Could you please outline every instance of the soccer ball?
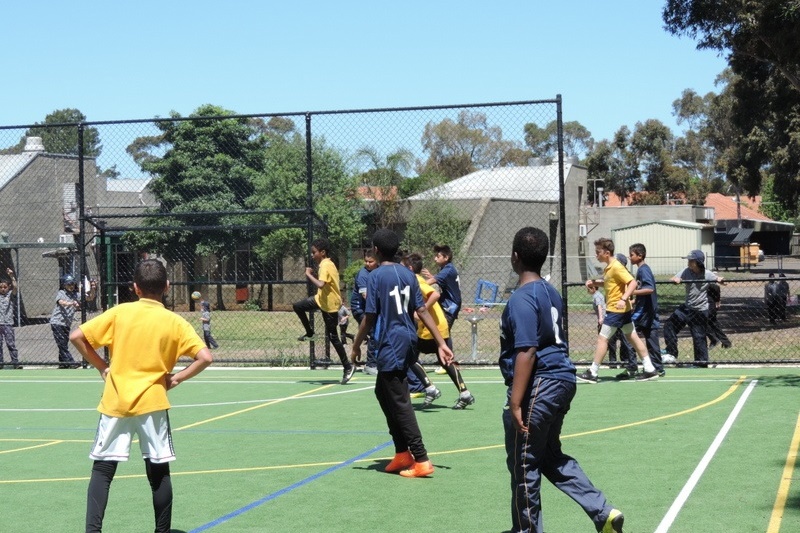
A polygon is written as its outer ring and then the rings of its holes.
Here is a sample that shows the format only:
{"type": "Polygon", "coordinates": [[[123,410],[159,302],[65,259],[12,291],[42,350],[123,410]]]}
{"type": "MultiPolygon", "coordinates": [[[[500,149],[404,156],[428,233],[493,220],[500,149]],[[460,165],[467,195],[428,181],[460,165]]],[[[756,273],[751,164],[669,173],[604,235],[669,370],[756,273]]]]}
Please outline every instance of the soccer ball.
{"type": "Polygon", "coordinates": [[[191,298],[194,300],[200,300],[200,299],[202,296],[200,292],[199,291],[195,291],[191,293],[191,298]]]}

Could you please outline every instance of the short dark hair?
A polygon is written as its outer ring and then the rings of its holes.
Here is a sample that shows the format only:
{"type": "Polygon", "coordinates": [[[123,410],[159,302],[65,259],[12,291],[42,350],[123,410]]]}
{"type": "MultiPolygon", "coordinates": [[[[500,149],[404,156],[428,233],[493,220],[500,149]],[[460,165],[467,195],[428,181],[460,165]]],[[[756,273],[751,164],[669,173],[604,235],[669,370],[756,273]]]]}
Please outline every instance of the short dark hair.
{"type": "Polygon", "coordinates": [[[376,259],[376,255],[374,251],[371,249],[364,251],[364,259],[370,258],[375,259],[376,259]]]}
{"type": "Polygon", "coordinates": [[[420,273],[423,267],[423,258],[420,254],[416,253],[412,253],[405,256],[403,262],[406,266],[410,267],[412,271],[416,274],[420,273]]]}
{"type": "Polygon", "coordinates": [[[449,263],[453,258],[453,254],[451,248],[447,245],[434,245],[433,249],[435,253],[440,254],[446,257],[449,263]]]}
{"type": "Polygon", "coordinates": [[[642,258],[646,258],[646,246],[641,243],[635,243],[629,247],[629,253],[634,253],[642,258]]]}
{"type": "Polygon", "coordinates": [[[515,234],[512,247],[512,252],[516,254],[518,258],[526,270],[536,272],[537,274],[541,272],[541,268],[548,255],[549,247],[549,241],[545,232],[540,229],[532,227],[524,227],[515,234]]]}
{"type": "Polygon", "coordinates": [[[134,282],[144,294],[153,295],[158,295],[163,294],[167,286],[167,272],[165,267],[160,261],[153,259],[148,259],[140,262],[136,265],[133,278],[134,282]]]}
{"type": "Polygon", "coordinates": [[[390,229],[383,228],[377,230],[373,235],[372,242],[383,260],[392,261],[399,247],[400,243],[398,235],[390,229]]]}
{"type": "Polygon", "coordinates": [[[331,244],[329,240],[325,238],[318,238],[311,243],[311,246],[315,248],[320,252],[324,251],[329,258],[331,255],[331,244]]]}

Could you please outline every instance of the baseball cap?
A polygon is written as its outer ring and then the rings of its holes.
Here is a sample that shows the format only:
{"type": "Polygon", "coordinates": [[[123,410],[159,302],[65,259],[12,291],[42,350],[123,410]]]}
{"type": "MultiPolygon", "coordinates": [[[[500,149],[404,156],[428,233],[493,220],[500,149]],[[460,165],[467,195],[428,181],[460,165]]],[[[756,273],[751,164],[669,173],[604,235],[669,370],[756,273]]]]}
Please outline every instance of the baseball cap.
{"type": "Polygon", "coordinates": [[[615,257],[623,266],[627,266],[628,262],[628,258],[623,254],[621,253],[617,253],[615,257]]]}
{"type": "Polygon", "coordinates": [[[705,256],[703,252],[699,250],[692,250],[685,258],[685,259],[690,260],[694,260],[699,263],[703,265],[705,258],[705,256]]]}

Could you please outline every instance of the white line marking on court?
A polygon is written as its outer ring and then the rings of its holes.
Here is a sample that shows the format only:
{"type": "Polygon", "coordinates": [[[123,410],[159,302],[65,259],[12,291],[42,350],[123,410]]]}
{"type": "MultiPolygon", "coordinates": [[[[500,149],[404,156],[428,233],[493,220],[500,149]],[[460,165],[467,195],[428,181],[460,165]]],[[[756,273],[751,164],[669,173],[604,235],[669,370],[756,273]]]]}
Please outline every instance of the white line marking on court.
{"type": "Polygon", "coordinates": [[[752,380],[742,395],[720,431],[686,483],[654,533],[667,533],[677,516],[722,443],[756,384],[758,380],[752,380]]]}
{"type": "MultiPolygon", "coordinates": [[[[172,405],[171,409],[182,408],[206,407],[255,404],[268,402],[288,400],[302,400],[312,398],[318,398],[360,392],[366,390],[371,390],[375,387],[371,386],[356,388],[349,388],[345,390],[310,395],[272,398],[223,402],[194,404],[172,405]]],[[[97,411],[95,406],[90,408],[0,408],[0,412],[74,412],[97,411]]]]}

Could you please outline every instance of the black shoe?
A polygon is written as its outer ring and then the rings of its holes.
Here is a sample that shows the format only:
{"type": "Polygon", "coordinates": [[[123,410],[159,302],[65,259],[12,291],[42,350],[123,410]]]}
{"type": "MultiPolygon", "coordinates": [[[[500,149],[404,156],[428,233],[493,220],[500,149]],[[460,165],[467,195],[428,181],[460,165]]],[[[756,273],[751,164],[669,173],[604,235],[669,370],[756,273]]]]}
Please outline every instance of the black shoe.
{"type": "Polygon", "coordinates": [[[598,376],[591,373],[592,372],[588,369],[582,373],[576,375],[577,382],[582,383],[587,383],[594,384],[598,383],[598,376]]]}
{"type": "Polygon", "coordinates": [[[343,371],[343,376],[341,382],[342,386],[348,383],[354,375],[356,366],[352,365],[351,366],[343,371]]]}
{"type": "Polygon", "coordinates": [[[711,342],[708,347],[709,352],[711,350],[712,350],[718,346],[720,344],[717,342],[711,342]]]}
{"type": "Polygon", "coordinates": [[[310,335],[304,334],[297,338],[298,341],[302,342],[307,341],[314,340],[314,335],[313,333],[310,335]]]}
{"type": "Polygon", "coordinates": [[[658,380],[659,376],[658,372],[649,372],[645,371],[637,375],[635,378],[636,381],[647,381],[658,380]]]}
{"type": "Polygon", "coordinates": [[[616,376],[615,377],[616,380],[628,380],[636,378],[637,374],[637,372],[626,369],[626,370],[616,376]]]}
{"type": "Polygon", "coordinates": [[[333,363],[331,359],[316,359],[314,362],[314,366],[317,367],[323,367],[327,369],[332,363],[333,363]]]}
{"type": "Polygon", "coordinates": [[[724,349],[728,349],[732,347],[732,343],[730,342],[726,342],[728,343],[722,343],[722,348],[724,349]]]}
{"type": "Polygon", "coordinates": [[[59,364],[58,368],[61,369],[75,369],[80,368],[81,364],[77,362],[72,362],[70,363],[65,363],[59,364]]]}
{"type": "Polygon", "coordinates": [[[23,367],[22,365],[18,363],[14,363],[12,366],[13,369],[23,369],[23,367]]]}

